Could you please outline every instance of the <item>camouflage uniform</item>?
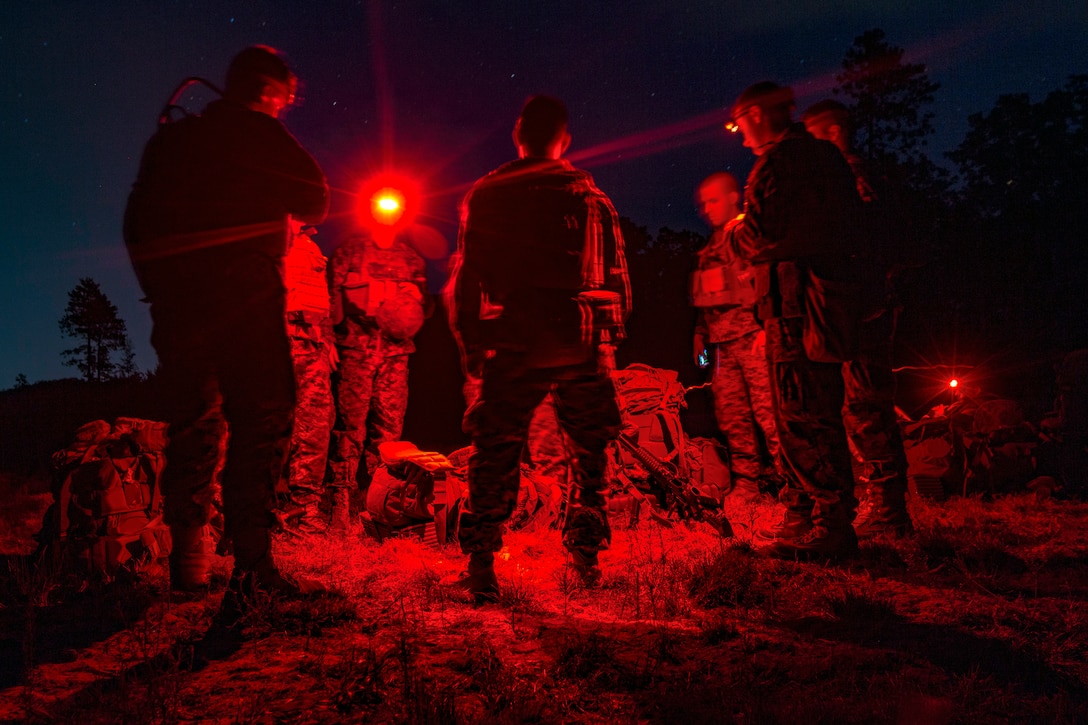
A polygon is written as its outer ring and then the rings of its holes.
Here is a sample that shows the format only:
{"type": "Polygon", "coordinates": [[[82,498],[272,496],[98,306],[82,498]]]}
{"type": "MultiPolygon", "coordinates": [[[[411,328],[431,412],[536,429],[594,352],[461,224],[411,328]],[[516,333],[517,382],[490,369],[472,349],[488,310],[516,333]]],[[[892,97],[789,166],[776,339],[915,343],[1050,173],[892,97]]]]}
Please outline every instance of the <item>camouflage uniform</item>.
{"type": "Polygon", "coordinates": [[[324,489],[324,480],[331,433],[335,417],[335,410],[331,386],[332,366],[330,360],[330,348],[333,343],[325,256],[308,234],[297,234],[285,261],[285,281],[287,285],[287,326],[293,360],[296,386],[296,404],[288,467],[288,487],[291,504],[308,509],[307,517],[315,517],[324,489]]]}
{"type": "Polygon", "coordinates": [[[393,335],[379,323],[381,306],[406,298],[418,301],[417,315],[421,322],[426,301],[426,271],[424,259],[399,236],[387,249],[379,246],[368,234],[349,238],[334,253],[328,266],[336,340],[340,361],[335,385],[337,420],[332,436],[329,458],[333,486],[354,488],[362,475],[371,476],[379,463],[377,448],[381,442],[400,440],[408,396],[408,357],[415,349],[411,336],[398,329],[393,335]],[[359,471],[360,463],[365,459],[366,471],[359,471]]]}
{"type": "Polygon", "coordinates": [[[602,290],[616,294],[614,341],[622,337],[622,322],[629,312],[630,289],[618,219],[609,199],[595,187],[590,176],[564,161],[530,157],[504,165],[479,181],[463,202],[458,251],[449,289],[451,326],[461,348],[466,374],[482,376],[480,397],[465,415],[465,428],[473,437],[474,450],[469,465],[469,497],[458,524],[462,551],[473,556],[500,550],[503,526],[516,508],[522,458],[532,418],[550,392],[553,398],[558,421],[570,444],[571,488],[563,531],[563,544],[575,554],[593,556],[611,540],[604,499],[607,443],[619,434],[621,419],[610,374],[599,368],[596,357],[597,327],[577,298],[584,290],[602,290]]]}
{"type": "Polygon", "coordinates": [[[716,421],[729,449],[729,465],[734,490],[751,494],[757,492],[760,479],[775,477],[780,445],[774,423],[766,356],[754,347],[756,338],[762,328],[754,313],[755,297],[750,266],[734,255],[724,243],[724,235],[720,229],[713,233],[707,245],[697,253],[696,269],[692,277],[692,300],[699,312],[695,335],[702,338],[714,351],[711,385],[716,421]]]}
{"type": "Polygon", "coordinates": [[[525,456],[534,473],[550,482],[556,482],[566,489],[568,474],[568,459],[567,446],[559,419],[555,398],[549,394],[533,412],[529,427],[525,456]]]}
{"type": "MultiPolygon", "coordinates": [[[[865,488],[862,512],[857,523],[859,534],[892,526],[910,530],[911,522],[906,508],[907,462],[894,403],[896,383],[892,367],[892,354],[898,307],[888,280],[890,273],[886,259],[874,249],[874,268],[871,272],[867,293],[870,308],[859,328],[859,348],[857,358],[842,365],[845,390],[843,417],[849,441],[862,463],[859,481],[865,488]]],[[[853,153],[845,153],[846,158],[855,176],[858,192],[870,214],[878,213],[879,201],[866,175],[864,162],[853,153]]],[[[872,234],[881,234],[882,220],[876,218],[872,234]]]]}
{"type": "Polygon", "coordinates": [[[854,516],[853,476],[842,416],[844,388],[841,363],[826,363],[809,360],[803,345],[805,267],[833,277],[856,250],[857,240],[851,224],[859,215],[860,203],[851,171],[835,145],[815,140],[800,124],[794,124],[770,149],[758,157],[746,184],[744,218],[726,229],[727,240],[735,252],[756,267],[757,316],[763,321],[771,380],[772,399],[783,462],[789,475],[779,498],[785,506],[827,531],[846,532],[854,516]]]}
{"type": "Polygon", "coordinates": [[[164,476],[165,518],[173,530],[199,528],[210,521],[215,469],[224,431],[219,410],[229,425],[229,446],[222,474],[222,495],[226,535],[232,540],[236,570],[267,573],[273,569],[269,533],[273,524],[274,489],[283,474],[295,399],[289,344],[285,328],[285,292],[282,263],[286,248],[288,214],[312,224],[323,220],[328,206],[328,187],[318,165],[276,119],[225,99],[211,103],[202,115],[165,125],[147,145],[126,213],[125,237],[140,284],[151,304],[152,340],[159,357],[161,382],[170,395],[170,439],[164,476]]]}

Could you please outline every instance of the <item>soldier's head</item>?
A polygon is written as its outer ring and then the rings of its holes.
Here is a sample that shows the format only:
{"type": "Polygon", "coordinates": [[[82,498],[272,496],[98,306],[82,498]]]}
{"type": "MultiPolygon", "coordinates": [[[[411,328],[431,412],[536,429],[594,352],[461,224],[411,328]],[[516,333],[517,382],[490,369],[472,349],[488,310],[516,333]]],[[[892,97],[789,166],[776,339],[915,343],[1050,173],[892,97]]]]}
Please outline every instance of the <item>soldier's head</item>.
{"type": "Polygon", "coordinates": [[[560,158],[570,144],[570,136],[567,129],[569,116],[566,105],[559,99],[545,95],[534,95],[525,103],[514,128],[513,138],[521,157],[541,157],[555,159],[560,158]]]}
{"type": "Polygon", "coordinates": [[[297,79],[277,50],[268,46],[258,45],[244,49],[233,58],[227,73],[224,95],[230,100],[275,118],[294,102],[297,89],[297,79]]]}
{"type": "Polygon", "coordinates": [[[849,112],[843,104],[833,99],[826,99],[813,104],[802,113],[801,119],[809,133],[818,139],[832,142],[844,153],[850,149],[850,135],[852,131],[849,112]]]}
{"type": "Polygon", "coordinates": [[[717,172],[705,178],[698,188],[696,194],[696,202],[698,211],[703,218],[711,227],[716,229],[721,227],[740,213],[740,204],[741,196],[736,179],[731,174],[724,172],[717,172]]]}
{"type": "Polygon", "coordinates": [[[734,103],[731,110],[731,122],[726,125],[730,131],[738,131],[744,136],[744,145],[752,150],[755,155],[761,156],[778,140],[791,125],[794,102],[792,90],[770,81],[764,81],[752,85],[743,91],[734,103]]]}

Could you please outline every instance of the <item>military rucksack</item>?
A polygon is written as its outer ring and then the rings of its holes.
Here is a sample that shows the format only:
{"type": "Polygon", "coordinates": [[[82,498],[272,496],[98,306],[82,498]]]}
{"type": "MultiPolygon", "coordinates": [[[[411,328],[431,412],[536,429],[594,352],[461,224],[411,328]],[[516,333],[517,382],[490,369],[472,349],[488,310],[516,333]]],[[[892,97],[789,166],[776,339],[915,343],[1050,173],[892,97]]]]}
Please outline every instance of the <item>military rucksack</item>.
{"type": "MultiPolygon", "coordinates": [[[[675,371],[659,369],[643,364],[635,363],[613,373],[613,378],[617,391],[623,402],[623,422],[626,427],[635,426],[638,430],[636,443],[657,458],[673,466],[678,474],[685,477],[691,474],[686,452],[686,437],[680,421],[680,410],[686,406],[685,391],[675,371]]],[[[634,480],[644,480],[648,477],[644,468],[629,452],[621,449],[620,460],[625,473],[634,480]]]]}
{"type": "Polygon", "coordinates": [[[381,463],[375,472],[367,489],[366,510],[361,517],[366,533],[381,542],[394,536],[415,535],[432,545],[446,544],[455,540],[457,519],[464,494],[464,482],[455,472],[455,463],[440,453],[422,451],[405,440],[379,444],[381,463]]]}
{"type": "Polygon", "coordinates": [[[46,514],[39,540],[40,550],[52,548],[67,562],[74,563],[84,575],[108,579],[123,571],[137,571],[170,553],[169,529],[162,521],[163,501],[161,479],[165,458],[167,423],[122,417],[111,425],[101,419],[88,423],[78,429],[73,443],[52,456],[54,479],[53,486],[54,502],[46,514]]]}

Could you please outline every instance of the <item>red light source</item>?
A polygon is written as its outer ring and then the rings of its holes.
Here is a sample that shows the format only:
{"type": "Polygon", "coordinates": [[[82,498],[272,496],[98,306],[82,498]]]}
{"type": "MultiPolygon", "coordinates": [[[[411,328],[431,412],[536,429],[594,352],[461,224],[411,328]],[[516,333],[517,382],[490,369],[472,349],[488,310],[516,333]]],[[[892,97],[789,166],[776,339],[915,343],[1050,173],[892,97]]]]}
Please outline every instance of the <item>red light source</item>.
{"type": "Polygon", "coordinates": [[[948,383],[948,387],[952,389],[954,389],[958,387],[959,383],[958,379],[954,378],[952,378],[948,383]]]}
{"type": "Polygon", "coordinates": [[[404,176],[391,174],[382,174],[366,181],[358,193],[356,210],[361,224],[375,233],[397,232],[413,224],[418,210],[420,197],[418,186],[411,179],[404,176]]]}
{"type": "Polygon", "coordinates": [[[378,223],[387,226],[394,225],[403,217],[406,205],[404,194],[397,189],[390,187],[383,187],[370,197],[370,209],[372,218],[378,223]]]}

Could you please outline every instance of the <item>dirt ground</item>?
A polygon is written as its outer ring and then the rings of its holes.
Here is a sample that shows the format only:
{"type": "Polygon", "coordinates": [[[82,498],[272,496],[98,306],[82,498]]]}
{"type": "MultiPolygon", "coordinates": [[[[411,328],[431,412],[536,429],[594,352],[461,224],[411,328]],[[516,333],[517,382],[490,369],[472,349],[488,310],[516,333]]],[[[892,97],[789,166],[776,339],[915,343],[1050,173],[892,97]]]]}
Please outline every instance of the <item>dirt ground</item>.
{"type": "Polygon", "coordinates": [[[222,652],[201,639],[222,595],[231,561],[217,558],[211,592],[186,599],[167,593],[166,574],[153,567],[133,579],[79,587],[61,573],[29,565],[30,538],[46,502],[42,496],[18,498],[4,515],[0,585],[0,720],[14,722],[185,722],[642,723],[647,722],[828,723],[1085,722],[1088,714],[1088,504],[1022,495],[988,501],[966,497],[943,503],[910,502],[918,533],[913,538],[865,543],[857,560],[837,565],[769,560],[752,546],[752,529],[775,518],[773,502],[728,508],[737,536],[725,541],[703,526],[666,528],[649,521],[615,531],[600,587],[586,590],[568,571],[557,531],[548,530],[511,533],[496,566],[504,594],[499,604],[476,608],[438,584],[465,562],[456,548],[433,549],[412,538],[377,544],[357,528],[350,535],[280,538],[276,549],[285,569],[320,578],[336,593],[307,603],[261,599],[246,624],[247,640],[222,652]]]}

